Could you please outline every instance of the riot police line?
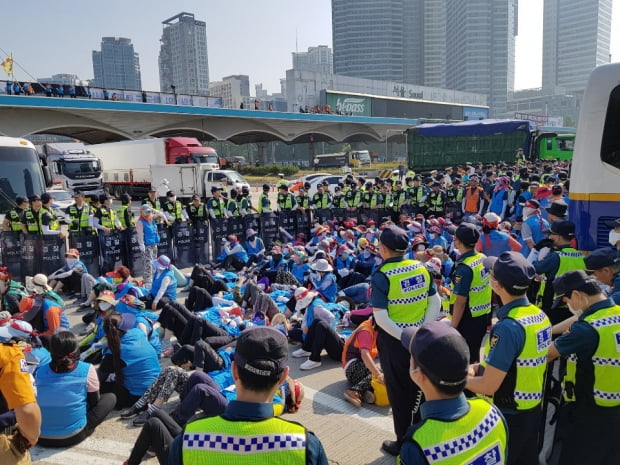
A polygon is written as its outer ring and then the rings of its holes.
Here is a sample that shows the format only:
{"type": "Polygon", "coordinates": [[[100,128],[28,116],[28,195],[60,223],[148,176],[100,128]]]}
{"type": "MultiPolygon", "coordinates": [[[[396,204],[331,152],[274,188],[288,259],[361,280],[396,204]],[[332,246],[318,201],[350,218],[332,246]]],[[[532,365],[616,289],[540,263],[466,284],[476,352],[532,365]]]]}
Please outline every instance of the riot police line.
{"type": "MultiPolygon", "coordinates": [[[[227,236],[234,233],[243,244],[246,232],[250,228],[256,230],[268,249],[277,241],[289,241],[301,232],[308,241],[313,223],[340,222],[351,218],[360,223],[373,220],[379,224],[393,213],[391,209],[355,209],[335,208],[302,211],[294,210],[248,215],[241,217],[219,218],[192,222],[176,222],[169,226],[162,223],[157,225],[159,236],[158,253],[169,256],[177,268],[187,268],[199,263],[210,263],[221,254],[227,236]]],[[[142,276],[143,261],[135,228],[131,227],[123,231],[113,231],[108,234],[82,231],[70,233],[68,239],[62,239],[57,235],[26,235],[13,231],[3,231],[0,237],[2,263],[17,281],[39,273],[50,274],[65,265],[65,253],[68,248],[76,248],[80,253],[80,260],[85,264],[92,275],[99,276],[121,265],[129,266],[133,276],[142,276]]]]}

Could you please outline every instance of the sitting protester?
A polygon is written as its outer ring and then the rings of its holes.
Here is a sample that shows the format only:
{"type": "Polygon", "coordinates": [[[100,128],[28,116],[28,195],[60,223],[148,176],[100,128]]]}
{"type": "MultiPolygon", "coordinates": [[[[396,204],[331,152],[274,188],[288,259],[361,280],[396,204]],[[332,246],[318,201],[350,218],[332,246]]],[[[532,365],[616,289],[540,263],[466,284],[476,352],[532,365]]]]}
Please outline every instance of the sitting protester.
{"type": "Polygon", "coordinates": [[[66,265],[48,276],[49,284],[56,293],[62,291],[80,298],[81,292],[81,287],[82,275],[88,273],[87,267],[83,262],[78,259],[80,255],[78,249],[72,248],[65,253],[65,257],[66,265]]]}

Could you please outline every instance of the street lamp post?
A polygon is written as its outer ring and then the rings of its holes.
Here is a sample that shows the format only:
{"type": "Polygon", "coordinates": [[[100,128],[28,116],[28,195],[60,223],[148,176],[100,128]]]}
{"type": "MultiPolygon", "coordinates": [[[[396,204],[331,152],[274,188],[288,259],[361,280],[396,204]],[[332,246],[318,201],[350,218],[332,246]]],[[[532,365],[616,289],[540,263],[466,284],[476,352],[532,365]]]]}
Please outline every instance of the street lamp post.
{"type": "Polygon", "coordinates": [[[174,102],[176,106],[178,104],[177,101],[176,86],[173,84],[170,85],[170,86],[172,90],[174,97],[174,102]]]}

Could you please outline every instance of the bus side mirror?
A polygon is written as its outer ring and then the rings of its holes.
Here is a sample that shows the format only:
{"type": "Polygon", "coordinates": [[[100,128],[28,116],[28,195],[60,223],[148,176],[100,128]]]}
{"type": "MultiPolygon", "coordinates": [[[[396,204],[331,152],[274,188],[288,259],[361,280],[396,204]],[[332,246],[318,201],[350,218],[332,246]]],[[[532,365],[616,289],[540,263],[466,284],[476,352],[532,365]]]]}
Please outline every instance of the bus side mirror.
{"type": "Polygon", "coordinates": [[[43,166],[42,167],[45,185],[49,188],[53,185],[52,176],[49,168],[47,165],[43,166]]]}

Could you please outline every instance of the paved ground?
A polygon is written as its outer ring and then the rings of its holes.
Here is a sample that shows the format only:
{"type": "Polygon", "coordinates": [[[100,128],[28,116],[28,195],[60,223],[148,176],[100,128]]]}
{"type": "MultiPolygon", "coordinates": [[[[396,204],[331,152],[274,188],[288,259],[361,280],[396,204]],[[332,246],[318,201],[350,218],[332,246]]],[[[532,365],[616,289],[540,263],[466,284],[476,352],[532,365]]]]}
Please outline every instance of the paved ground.
{"type": "MultiPolygon", "coordinates": [[[[383,439],[393,439],[392,419],[389,408],[370,406],[357,409],[343,399],[342,394],[347,385],[340,363],[328,359],[324,355],[322,367],[308,372],[301,371],[297,368],[306,358],[290,358],[291,375],[301,380],[305,387],[305,399],[299,412],[285,417],[303,424],[317,435],[325,447],[330,463],[344,465],[369,464],[378,465],[396,463],[394,458],[379,451],[383,439]]],[[[122,464],[127,458],[140,429],[132,426],[131,421],[122,421],[119,416],[119,412],[114,411],[97,429],[92,436],[80,444],[68,449],[53,449],[36,447],[31,451],[34,464],[40,465],[57,464],[102,465],[122,464]]],[[[68,315],[74,331],[78,332],[84,327],[81,322],[82,312],[77,313],[74,305],[68,305],[68,315]]],[[[171,411],[179,400],[175,397],[167,406],[171,411]]],[[[157,464],[157,458],[149,458],[144,462],[152,465],[157,464]]],[[[169,359],[163,359],[162,363],[167,364],[169,359]]],[[[297,347],[291,346],[291,351],[297,347]]],[[[182,293],[181,300],[185,297],[182,293]]]]}

